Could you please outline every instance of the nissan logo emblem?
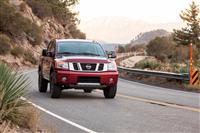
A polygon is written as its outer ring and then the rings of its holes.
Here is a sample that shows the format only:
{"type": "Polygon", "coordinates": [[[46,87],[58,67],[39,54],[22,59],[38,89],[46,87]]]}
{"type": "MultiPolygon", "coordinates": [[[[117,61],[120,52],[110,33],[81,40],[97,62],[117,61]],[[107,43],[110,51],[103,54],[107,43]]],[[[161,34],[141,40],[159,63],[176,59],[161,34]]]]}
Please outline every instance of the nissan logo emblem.
{"type": "Polygon", "coordinates": [[[87,70],[89,70],[93,67],[89,64],[88,64],[85,66],[87,70]]]}

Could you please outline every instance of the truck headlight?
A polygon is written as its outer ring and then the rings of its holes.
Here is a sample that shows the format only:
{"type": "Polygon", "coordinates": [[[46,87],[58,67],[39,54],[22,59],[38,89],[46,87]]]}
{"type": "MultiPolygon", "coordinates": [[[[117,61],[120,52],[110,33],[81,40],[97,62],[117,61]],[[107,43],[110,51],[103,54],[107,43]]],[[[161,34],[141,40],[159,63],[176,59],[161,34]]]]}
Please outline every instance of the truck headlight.
{"type": "Polygon", "coordinates": [[[110,62],[112,63],[108,63],[108,68],[107,66],[108,70],[109,71],[116,71],[117,69],[116,63],[114,62],[110,62]]]}
{"type": "Polygon", "coordinates": [[[63,69],[69,69],[69,63],[68,62],[58,61],[56,63],[56,68],[63,69]]]}

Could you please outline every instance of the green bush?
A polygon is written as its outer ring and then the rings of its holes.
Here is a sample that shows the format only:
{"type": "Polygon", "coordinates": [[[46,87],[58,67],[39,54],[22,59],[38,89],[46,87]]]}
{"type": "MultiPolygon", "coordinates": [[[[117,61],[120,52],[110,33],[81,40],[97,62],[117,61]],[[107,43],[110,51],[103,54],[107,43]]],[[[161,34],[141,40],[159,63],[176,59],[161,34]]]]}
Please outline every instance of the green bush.
{"type": "Polygon", "coordinates": [[[4,34],[0,34],[0,54],[3,55],[9,53],[11,48],[10,44],[11,44],[10,38],[6,35],[4,34]]]}
{"type": "Polygon", "coordinates": [[[11,54],[16,57],[19,57],[23,55],[24,53],[24,49],[20,46],[16,46],[18,47],[14,47],[11,51],[11,54]]]}
{"type": "Polygon", "coordinates": [[[161,66],[162,65],[158,62],[153,60],[143,60],[135,64],[135,68],[144,69],[148,68],[152,70],[153,70],[161,66]]]}
{"type": "Polygon", "coordinates": [[[29,84],[28,80],[25,76],[21,75],[19,77],[18,73],[17,73],[13,71],[7,66],[3,64],[0,64],[0,121],[5,120],[9,120],[17,124],[23,117],[23,113],[21,112],[20,111],[21,108],[27,105],[27,102],[23,100],[21,100],[21,96],[22,98],[26,93],[26,89],[28,88],[29,84]]]}
{"type": "Polygon", "coordinates": [[[37,61],[33,54],[29,51],[25,51],[24,54],[23,59],[24,57],[24,60],[29,62],[33,64],[37,64],[37,61]]]}

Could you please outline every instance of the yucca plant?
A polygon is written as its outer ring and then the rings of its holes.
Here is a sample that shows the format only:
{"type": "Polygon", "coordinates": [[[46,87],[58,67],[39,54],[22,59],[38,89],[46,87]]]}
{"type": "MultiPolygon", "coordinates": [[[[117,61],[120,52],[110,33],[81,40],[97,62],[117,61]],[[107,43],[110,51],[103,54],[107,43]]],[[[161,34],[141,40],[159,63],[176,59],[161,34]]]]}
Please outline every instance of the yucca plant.
{"type": "Polygon", "coordinates": [[[23,75],[19,75],[19,73],[14,71],[6,65],[0,63],[0,121],[7,120],[11,121],[14,123],[18,123],[23,116],[22,113],[24,112],[20,111],[20,109],[28,104],[27,102],[21,99],[21,97],[25,95],[26,93],[27,88],[29,85],[28,79],[23,75]]]}

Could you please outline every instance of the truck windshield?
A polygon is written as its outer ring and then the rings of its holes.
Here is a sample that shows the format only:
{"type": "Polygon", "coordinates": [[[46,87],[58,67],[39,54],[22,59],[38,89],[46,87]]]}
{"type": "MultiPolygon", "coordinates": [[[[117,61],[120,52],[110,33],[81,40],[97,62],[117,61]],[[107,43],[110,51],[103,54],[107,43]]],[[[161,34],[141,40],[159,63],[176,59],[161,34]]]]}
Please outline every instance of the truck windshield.
{"type": "Polygon", "coordinates": [[[102,47],[101,48],[100,44],[91,42],[58,42],[57,53],[58,54],[73,55],[77,55],[94,56],[101,56],[105,57],[106,56],[104,51],[102,47]]]}

